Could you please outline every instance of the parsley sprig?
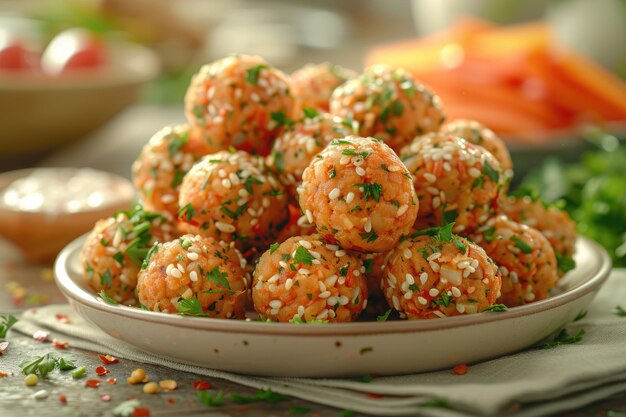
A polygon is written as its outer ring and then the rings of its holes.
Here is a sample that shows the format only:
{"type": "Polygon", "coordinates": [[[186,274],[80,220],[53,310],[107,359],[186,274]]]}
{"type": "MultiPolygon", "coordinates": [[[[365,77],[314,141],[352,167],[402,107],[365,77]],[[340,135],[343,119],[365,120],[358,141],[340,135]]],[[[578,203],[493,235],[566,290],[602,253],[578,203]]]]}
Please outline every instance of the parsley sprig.
{"type": "Polygon", "coordinates": [[[570,335],[566,329],[561,329],[556,335],[553,340],[553,341],[545,343],[539,346],[539,349],[552,349],[556,347],[568,344],[573,344],[581,341],[585,333],[584,329],[579,330],[576,335],[570,335]]]}
{"type": "Polygon", "coordinates": [[[47,353],[30,361],[24,361],[19,365],[25,375],[38,373],[42,378],[46,378],[48,374],[57,368],[62,371],[70,370],[76,368],[76,365],[71,361],[61,357],[57,357],[50,353],[47,353]]]}
{"type": "Polygon", "coordinates": [[[8,331],[18,320],[15,316],[11,315],[4,315],[0,316],[0,339],[5,338],[8,331]]]}

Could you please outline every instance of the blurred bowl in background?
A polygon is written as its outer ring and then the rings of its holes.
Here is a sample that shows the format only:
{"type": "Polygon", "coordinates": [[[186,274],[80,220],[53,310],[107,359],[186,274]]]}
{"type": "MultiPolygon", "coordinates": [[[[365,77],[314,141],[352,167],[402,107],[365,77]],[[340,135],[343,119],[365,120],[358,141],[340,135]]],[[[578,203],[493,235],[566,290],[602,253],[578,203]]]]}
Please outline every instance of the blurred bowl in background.
{"type": "Polygon", "coordinates": [[[0,237],[4,237],[20,248],[25,258],[31,262],[52,262],[60,250],[70,241],[93,228],[96,221],[109,216],[118,210],[127,209],[135,197],[135,190],[129,180],[111,173],[85,168],[33,168],[6,172],[0,175],[0,237]]]}
{"type": "Polygon", "coordinates": [[[58,77],[49,77],[39,74],[19,74],[3,73],[0,82],[0,167],[7,169],[28,164],[49,152],[62,146],[80,139],[98,128],[140,97],[141,87],[156,76],[159,71],[159,62],[154,52],[142,46],[126,43],[111,43],[109,47],[110,60],[106,67],[92,72],[84,71],[58,77]]]}

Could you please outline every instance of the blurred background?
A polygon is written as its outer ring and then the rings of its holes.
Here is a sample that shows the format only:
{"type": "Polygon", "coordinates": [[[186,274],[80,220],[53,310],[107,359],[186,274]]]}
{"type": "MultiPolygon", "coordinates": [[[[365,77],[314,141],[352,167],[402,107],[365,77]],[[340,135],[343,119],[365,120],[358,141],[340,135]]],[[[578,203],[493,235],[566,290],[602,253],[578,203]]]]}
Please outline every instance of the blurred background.
{"type": "Polygon", "coordinates": [[[130,166],[150,136],[166,124],[184,121],[183,100],[190,78],[202,64],[235,52],[258,54],[288,74],[308,63],[332,62],[360,72],[365,65],[380,62],[404,67],[439,93],[449,116],[475,118],[494,130],[507,141],[515,163],[515,184],[569,209],[582,231],[609,247],[616,261],[626,263],[626,156],[620,137],[624,135],[626,116],[626,2],[622,0],[341,0],[253,0],[0,0],[0,172],[32,166],[71,166],[90,167],[130,177],[130,166]]]}

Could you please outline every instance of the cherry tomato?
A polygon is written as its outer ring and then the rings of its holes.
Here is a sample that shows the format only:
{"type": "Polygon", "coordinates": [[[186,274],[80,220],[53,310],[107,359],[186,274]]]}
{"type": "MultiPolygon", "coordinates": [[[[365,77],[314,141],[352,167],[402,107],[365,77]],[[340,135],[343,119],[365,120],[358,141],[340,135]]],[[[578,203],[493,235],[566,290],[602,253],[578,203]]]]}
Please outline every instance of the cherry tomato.
{"type": "Polygon", "coordinates": [[[0,70],[9,71],[28,71],[37,69],[39,62],[39,56],[35,49],[30,44],[28,40],[14,34],[5,30],[0,30],[0,70]]]}
{"type": "Polygon", "coordinates": [[[41,64],[43,70],[50,75],[57,75],[79,69],[93,69],[101,67],[105,65],[108,59],[106,47],[102,41],[83,28],[74,28],[59,33],[49,44],[42,55],[41,64]]]}

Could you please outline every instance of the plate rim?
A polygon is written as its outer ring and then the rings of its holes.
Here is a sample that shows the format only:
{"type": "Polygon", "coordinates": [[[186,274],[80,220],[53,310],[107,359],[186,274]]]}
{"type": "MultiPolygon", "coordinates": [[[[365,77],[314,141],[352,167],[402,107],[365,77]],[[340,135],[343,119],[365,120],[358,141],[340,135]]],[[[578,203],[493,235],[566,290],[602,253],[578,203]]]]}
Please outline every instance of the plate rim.
{"type": "Polygon", "coordinates": [[[577,237],[587,247],[592,249],[599,262],[599,268],[579,286],[571,290],[537,302],[515,307],[503,312],[493,313],[486,312],[469,315],[456,316],[433,320],[403,320],[384,322],[373,321],[345,323],[333,323],[329,325],[298,325],[290,323],[262,322],[213,318],[203,318],[159,313],[122,305],[110,305],[79,286],[74,280],[66,267],[70,259],[79,249],[87,235],[86,234],[70,242],[59,254],[54,265],[54,275],[56,285],[70,302],[105,313],[117,315],[121,318],[127,318],[162,325],[187,328],[192,330],[249,334],[260,334],[268,336],[294,336],[323,337],[357,335],[365,335],[369,336],[378,334],[428,332],[509,320],[553,309],[571,302],[599,289],[608,277],[612,268],[612,263],[606,250],[593,240],[582,236],[577,237]]]}

